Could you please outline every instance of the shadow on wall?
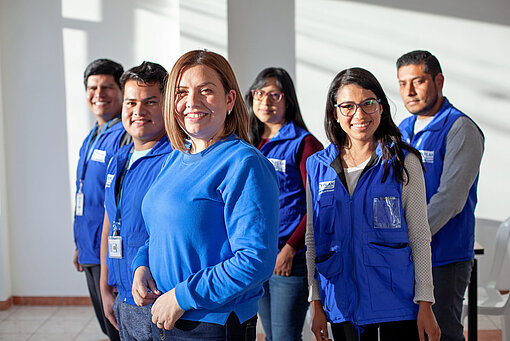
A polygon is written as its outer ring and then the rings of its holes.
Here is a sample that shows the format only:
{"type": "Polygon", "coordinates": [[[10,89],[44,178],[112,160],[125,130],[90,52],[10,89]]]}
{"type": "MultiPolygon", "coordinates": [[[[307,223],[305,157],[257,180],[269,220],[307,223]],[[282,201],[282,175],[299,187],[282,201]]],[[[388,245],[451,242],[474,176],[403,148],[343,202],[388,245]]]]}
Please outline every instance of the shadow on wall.
{"type": "Polygon", "coordinates": [[[407,10],[459,18],[503,25],[510,25],[510,5],[508,0],[487,0],[483,1],[475,0],[456,0],[452,1],[436,0],[430,0],[426,1],[418,0],[335,0],[338,1],[348,1],[358,3],[363,3],[394,8],[396,9],[407,10]]]}

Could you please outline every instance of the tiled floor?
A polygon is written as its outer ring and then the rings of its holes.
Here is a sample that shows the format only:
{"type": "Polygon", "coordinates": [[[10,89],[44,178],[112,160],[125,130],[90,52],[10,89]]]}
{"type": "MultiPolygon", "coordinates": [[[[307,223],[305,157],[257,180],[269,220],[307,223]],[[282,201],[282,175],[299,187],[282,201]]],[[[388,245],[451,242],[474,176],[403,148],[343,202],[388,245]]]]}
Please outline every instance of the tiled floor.
{"type": "MultiPolygon", "coordinates": [[[[68,341],[72,340],[79,341],[102,341],[107,340],[106,336],[102,333],[97,323],[91,306],[64,306],[60,307],[42,306],[14,306],[5,311],[0,311],[0,341],[50,341],[68,341]]],[[[501,341],[501,323],[499,317],[481,315],[478,322],[479,328],[479,341],[501,341]]],[[[259,325],[258,332],[258,339],[263,340],[263,331],[259,325]]]]}
{"type": "Polygon", "coordinates": [[[60,307],[44,306],[14,306],[5,311],[0,311],[0,341],[24,341],[28,340],[33,341],[67,341],[71,340],[82,341],[100,341],[107,340],[106,336],[102,333],[96,320],[91,306],[64,306],[60,307]]]}

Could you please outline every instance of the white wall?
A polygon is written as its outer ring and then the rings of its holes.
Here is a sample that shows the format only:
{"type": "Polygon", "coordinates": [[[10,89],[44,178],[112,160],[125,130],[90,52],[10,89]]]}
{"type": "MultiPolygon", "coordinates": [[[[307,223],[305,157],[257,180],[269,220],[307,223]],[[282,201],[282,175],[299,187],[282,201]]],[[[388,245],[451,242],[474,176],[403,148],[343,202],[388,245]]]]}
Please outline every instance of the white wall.
{"type": "Polygon", "coordinates": [[[243,95],[252,83],[258,73],[266,67],[282,67],[287,70],[293,79],[295,79],[295,49],[294,0],[260,0],[256,1],[248,0],[229,0],[228,5],[228,58],[234,70],[243,95]]]}
{"type": "Polygon", "coordinates": [[[394,111],[394,119],[397,124],[408,114],[400,99],[395,66],[396,59],[402,54],[415,49],[427,49],[437,56],[442,66],[445,79],[444,93],[454,105],[474,119],[484,131],[486,139],[484,156],[481,167],[478,191],[479,201],[476,214],[480,217],[502,220],[509,216],[510,179],[507,174],[510,166],[510,153],[506,150],[510,144],[510,82],[510,68],[507,60],[510,53],[510,46],[506,43],[510,34],[510,16],[501,14],[510,14],[510,3],[498,0],[492,0],[481,8],[478,0],[457,0],[446,3],[437,1],[430,2],[399,0],[384,0],[385,6],[375,5],[376,1],[350,1],[296,0],[296,45],[298,94],[307,125],[322,141],[326,142],[323,125],[326,96],[329,85],[336,74],[346,68],[356,66],[364,67],[374,73],[384,87],[394,111]],[[474,20],[476,13],[480,14],[480,20],[474,20]],[[504,24],[492,24],[491,19],[504,24]]]}
{"type": "MultiPolygon", "coordinates": [[[[10,259],[9,255],[10,251],[9,242],[9,236],[7,212],[6,172],[6,168],[4,128],[4,117],[2,101],[2,85],[0,82],[0,301],[4,301],[10,297],[11,290],[10,271],[10,259]]],[[[1,56],[1,51],[0,54],[0,79],[2,79],[1,56]]]]}
{"type": "Polygon", "coordinates": [[[73,191],[78,150],[83,139],[95,120],[86,107],[82,75],[87,64],[95,58],[106,57],[119,61],[127,68],[140,64],[144,60],[158,62],[169,69],[179,54],[179,38],[177,0],[126,1],[116,0],[22,0],[18,1],[0,0],[0,27],[1,105],[1,137],[5,144],[5,163],[0,157],[0,182],[4,166],[8,185],[2,188],[0,200],[6,195],[9,204],[1,206],[0,225],[0,301],[12,296],[87,296],[84,275],[76,272],[72,263],[74,248],[72,227],[73,191]],[[2,265],[6,235],[8,239],[10,271],[5,271],[2,265]],[[9,218],[6,234],[4,216],[9,218]]]}
{"type": "Polygon", "coordinates": [[[509,4],[504,0],[489,0],[491,5],[481,9],[475,0],[455,0],[451,3],[398,0],[382,0],[383,7],[367,1],[285,0],[277,3],[264,0],[258,8],[250,1],[204,0],[0,0],[0,301],[12,296],[87,296],[84,276],[75,271],[71,261],[73,252],[72,215],[75,171],[79,146],[95,120],[85,104],[82,76],[85,66],[95,58],[106,57],[119,61],[127,68],[146,60],[158,62],[169,69],[181,53],[196,48],[206,48],[230,57],[244,90],[262,67],[276,65],[285,67],[295,78],[301,106],[307,124],[321,141],[326,142],[323,130],[324,105],[328,86],[336,73],[349,66],[364,66],[375,73],[392,101],[397,123],[407,115],[398,93],[394,62],[402,53],[418,48],[431,50],[441,61],[446,78],[445,93],[452,102],[478,122],[487,138],[479,185],[478,216],[502,220],[510,214],[507,206],[510,180],[505,175],[505,167],[510,166],[510,154],[505,150],[510,141],[509,67],[505,61],[510,49],[505,43],[510,35],[509,4]],[[293,28],[295,10],[295,44],[270,33],[281,30],[287,38],[293,28]],[[258,27],[263,34],[250,36],[258,27]]]}

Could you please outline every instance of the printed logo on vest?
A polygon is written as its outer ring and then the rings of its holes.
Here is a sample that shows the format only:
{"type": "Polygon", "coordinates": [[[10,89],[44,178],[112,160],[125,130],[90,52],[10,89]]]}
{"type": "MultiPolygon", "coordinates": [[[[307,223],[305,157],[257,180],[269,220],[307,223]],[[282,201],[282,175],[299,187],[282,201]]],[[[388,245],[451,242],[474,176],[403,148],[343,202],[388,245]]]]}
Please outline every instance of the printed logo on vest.
{"type": "Polygon", "coordinates": [[[329,181],[319,182],[319,195],[326,192],[330,192],[334,191],[335,184],[335,180],[331,180],[333,181],[329,181]]]}
{"type": "Polygon", "coordinates": [[[268,159],[273,165],[276,171],[284,172],[285,174],[286,170],[286,160],[282,160],[278,159],[268,158],[268,159]]]}
{"type": "Polygon", "coordinates": [[[95,149],[92,155],[91,160],[103,163],[105,162],[106,155],[106,151],[104,150],[95,149]]]}
{"type": "Polygon", "coordinates": [[[107,174],[107,175],[106,181],[105,188],[107,188],[111,187],[111,184],[115,176],[115,174],[107,174]]]}
{"type": "Polygon", "coordinates": [[[422,158],[423,163],[433,163],[434,161],[434,151],[432,150],[420,150],[420,151],[422,158]]]}

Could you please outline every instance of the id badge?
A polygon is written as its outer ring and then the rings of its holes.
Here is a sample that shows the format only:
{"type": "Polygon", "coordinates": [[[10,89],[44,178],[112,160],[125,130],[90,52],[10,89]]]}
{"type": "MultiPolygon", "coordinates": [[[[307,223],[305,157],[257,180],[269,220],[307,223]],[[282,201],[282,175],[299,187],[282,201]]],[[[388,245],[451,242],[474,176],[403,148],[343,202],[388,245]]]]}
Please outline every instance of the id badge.
{"type": "Polygon", "coordinates": [[[108,238],[109,252],[109,256],[110,258],[114,258],[121,259],[122,257],[122,237],[120,236],[109,236],[108,238]]]}
{"type": "Polygon", "coordinates": [[[83,216],[84,199],[84,195],[83,192],[79,191],[76,195],[76,202],[75,215],[78,216],[83,216]]]}

